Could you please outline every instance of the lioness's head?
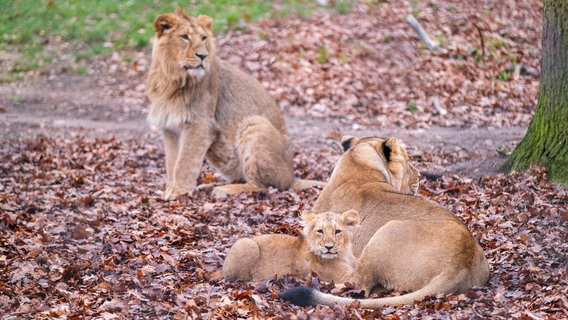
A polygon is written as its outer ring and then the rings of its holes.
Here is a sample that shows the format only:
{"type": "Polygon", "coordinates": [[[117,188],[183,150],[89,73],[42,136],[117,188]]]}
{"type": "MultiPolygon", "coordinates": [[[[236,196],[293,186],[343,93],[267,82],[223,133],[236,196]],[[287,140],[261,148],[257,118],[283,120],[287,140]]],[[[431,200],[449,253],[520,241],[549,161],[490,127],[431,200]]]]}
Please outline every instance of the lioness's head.
{"type": "Polygon", "coordinates": [[[181,78],[188,76],[196,80],[202,79],[210,69],[212,57],[214,54],[214,42],[212,30],[212,19],[206,15],[201,15],[196,18],[189,16],[183,9],[179,8],[173,13],[168,13],[160,15],[155,19],[154,26],[156,37],[153,46],[153,60],[158,61],[163,69],[163,73],[171,76],[181,78]]]}
{"type": "Polygon", "coordinates": [[[313,213],[308,211],[304,211],[301,216],[303,229],[302,233],[308,244],[308,248],[312,253],[325,259],[331,259],[339,257],[347,252],[351,252],[351,248],[353,233],[360,222],[359,213],[354,210],[349,210],[341,214],[333,212],[317,213],[313,213]]]}
{"type": "Polygon", "coordinates": [[[344,136],[340,142],[345,153],[343,157],[351,157],[360,170],[369,170],[380,173],[383,177],[383,181],[389,184],[401,193],[408,194],[416,194],[419,184],[419,173],[413,165],[409,162],[409,158],[406,151],[395,136],[387,139],[379,138],[359,138],[351,136],[344,136]]]}

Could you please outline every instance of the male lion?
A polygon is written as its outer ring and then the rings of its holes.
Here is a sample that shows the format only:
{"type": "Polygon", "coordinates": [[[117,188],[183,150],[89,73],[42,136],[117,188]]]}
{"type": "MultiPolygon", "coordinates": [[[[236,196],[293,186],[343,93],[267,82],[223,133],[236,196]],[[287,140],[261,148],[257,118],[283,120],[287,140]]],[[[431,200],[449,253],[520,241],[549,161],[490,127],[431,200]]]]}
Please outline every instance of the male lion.
{"type": "Polygon", "coordinates": [[[330,282],[343,283],[353,275],[355,260],[351,248],[353,232],[359,224],[359,213],[353,210],[348,210],[341,214],[332,212],[317,214],[306,211],[302,212],[303,238],[285,235],[273,234],[240,239],[231,248],[224,262],[223,271],[225,278],[230,281],[240,280],[249,281],[260,281],[275,275],[280,276],[288,274],[295,274],[301,276],[308,276],[312,272],[316,272],[322,280],[330,282]]]}
{"type": "Polygon", "coordinates": [[[153,46],[152,59],[147,82],[147,91],[151,104],[147,121],[161,130],[165,146],[167,182],[164,198],[171,199],[183,193],[191,194],[195,189],[200,168],[205,157],[229,181],[245,181],[245,184],[230,184],[214,188],[213,194],[220,197],[245,191],[254,191],[271,186],[280,190],[305,188],[315,185],[325,185],[320,182],[296,179],[293,174],[292,153],[283,117],[276,103],[258,81],[216,57],[211,18],[203,15],[193,18],[179,8],[173,13],[163,14],[157,17],[154,23],[156,35],[153,46]]]}
{"type": "Polygon", "coordinates": [[[361,226],[353,240],[354,253],[358,258],[353,282],[363,289],[368,297],[372,289],[379,288],[413,292],[401,296],[358,300],[340,297],[301,287],[293,288],[281,293],[281,297],[299,305],[334,304],[347,305],[357,300],[365,308],[375,308],[391,304],[406,304],[423,299],[426,295],[457,293],[462,292],[473,286],[482,286],[487,282],[489,275],[488,263],[481,248],[464,225],[451,213],[433,202],[413,196],[418,186],[418,171],[409,163],[406,151],[393,136],[389,139],[373,138],[360,139],[348,136],[341,141],[345,152],[337,164],[328,183],[314,205],[314,212],[337,211],[353,209],[361,213],[361,226]]]}

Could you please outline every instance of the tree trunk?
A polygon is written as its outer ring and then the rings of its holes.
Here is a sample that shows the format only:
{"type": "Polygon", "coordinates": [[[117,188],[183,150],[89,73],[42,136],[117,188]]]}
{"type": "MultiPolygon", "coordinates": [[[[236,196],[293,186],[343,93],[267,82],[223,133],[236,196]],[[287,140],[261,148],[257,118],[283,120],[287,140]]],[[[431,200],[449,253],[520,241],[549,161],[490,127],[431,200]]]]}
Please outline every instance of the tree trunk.
{"type": "Polygon", "coordinates": [[[534,115],[525,136],[502,166],[506,171],[515,170],[525,170],[532,164],[541,164],[548,168],[548,174],[551,181],[561,182],[568,185],[568,0],[544,0],[544,14],[541,71],[541,77],[538,100],[534,115]]]}

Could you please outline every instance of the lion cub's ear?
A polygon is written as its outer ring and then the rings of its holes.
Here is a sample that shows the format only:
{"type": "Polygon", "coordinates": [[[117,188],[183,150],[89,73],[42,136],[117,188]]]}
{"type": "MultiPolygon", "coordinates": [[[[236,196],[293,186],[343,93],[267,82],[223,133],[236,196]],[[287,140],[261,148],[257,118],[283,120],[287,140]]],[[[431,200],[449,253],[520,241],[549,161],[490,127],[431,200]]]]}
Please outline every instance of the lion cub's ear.
{"type": "Polygon", "coordinates": [[[356,137],[348,135],[344,135],[341,140],[341,145],[344,153],[345,152],[350,148],[350,147],[359,142],[360,139],[356,137]]]}
{"type": "Polygon", "coordinates": [[[408,158],[407,154],[405,150],[401,145],[399,141],[396,137],[390,137],[384,142],[383,147],[383,152],[388,162],[393,160],[404,161],[408,158]]]}
{"type": "Polygon", "coordinates": [[[341,214],[344,225],[352,227],[357,226],[360,224],[360,215],[358,211],[352,209],[344,212],[341,214]]]}
{"type": "Polygon", "coordinates": [[[159,16],[155,19],[154,26],[155,32],[156,30],[156,35],[158,38],[162,36],[166,30],[170,29],[174,26],[179,22],[178,18],[175,15],[167,13],[169,14],[163,14],[159,16]]]}
{"type": "Polygon", "coordinates": [[[211,17],[204,15],[200,15],[197,17],[197,21],[199,25],[211,31],[212,26],[212,22],[213,22],[211,17]]]}

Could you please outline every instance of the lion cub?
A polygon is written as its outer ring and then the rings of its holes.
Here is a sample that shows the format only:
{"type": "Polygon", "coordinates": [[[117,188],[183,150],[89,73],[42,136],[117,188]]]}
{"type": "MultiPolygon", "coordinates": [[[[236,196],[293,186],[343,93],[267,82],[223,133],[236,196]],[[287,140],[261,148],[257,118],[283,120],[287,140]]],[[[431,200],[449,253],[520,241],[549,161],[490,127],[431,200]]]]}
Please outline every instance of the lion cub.
{"type": "Polygon", "coordinates": [[[322,182],[303,180],[294,177],[292,152],[284,119],[279,108],[272,97],[257,80],[218,58],[215,52],[215,41],[212,30],[212,18],[202,15],[194,18],[179,8],[175,12],[159,15],[153,24],[156,34],[153,42],[152,59],[147,81],[147,93],[151,104],[147,121],[160,130],[164,143],[167,181],[164,199],[172,199],[181,194],[190,194],[196,189],[198,177],[204,158],[221,172],[225,180],[243,182],[214,187],[213,194],[218,197],[248,191],[255,191],[269,187],[274,187],[280,190],[293,189],[302,189],[317,185],[324,186],[322,182]]]}
{"type": "Polygon", "coordinates": [[[301,214],[304,239],[287,235],[272,234],[240,239],[232,246],[224,262],[223,271],[225,278],[230,281],[240,280],[249,281],[260,281],[273,276],[282,276],[288,274],[295,274],[299,276],[308,276],[312,272],[316,272],[323,281],[341,284],[350,279],[354,272],[355,258],[352,253],[351,245],[354,231],[360,225],[359,214],[356,210],[349,210],[341,214],[332,212],[317,214],[306,211],[301,214]]]}

